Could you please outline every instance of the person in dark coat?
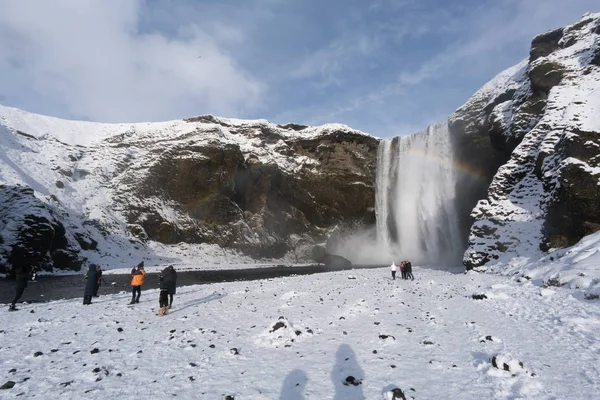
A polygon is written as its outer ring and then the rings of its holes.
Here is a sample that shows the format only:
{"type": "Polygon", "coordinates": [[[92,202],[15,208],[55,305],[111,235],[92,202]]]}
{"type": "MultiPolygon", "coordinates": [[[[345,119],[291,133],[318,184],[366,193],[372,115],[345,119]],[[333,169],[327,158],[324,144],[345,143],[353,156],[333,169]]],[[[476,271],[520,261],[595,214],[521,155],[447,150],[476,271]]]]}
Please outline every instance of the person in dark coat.
{"type": "Polygon", "coordinates": [[[83,304],[86,305],[92,304],[91,300],[93,296],[97,289],[96,289],[98,273],[98,270],[100,267],[94,264],[91,264],[88,269],[86,276],[86,287],[85,285],[83,304]]]}
{"type": "Polygon", "coordinates": [[[173,266],[174,265],[170,265],[162,271],[159,275],[159,283],[160,291],[159,300],[160,308],[159,315],[163,315],[168,314],[168,311],[172,306],[174,294],[176,293],[176,286],[177,274],[173,266]],[[167,294],[168,296],[168,303],[167,300],[167,294]]]}
{"type": "Polygon", "coordinates": [[[405,264],[406,272],[406,278],[408,281],[409,277],[411,280],[414,280],[414,277],[412,273],[412,265],[410,261],[406,261],[406,266],[405,264]]]}
{"type": "Polygon", "coordinates": [[[99,297],[98,292],[101,285],[102,277],[102,271],[101,266],[97,265],[97,270],[96,283],[93,296],[95,297],[99,297]]]}
{"type": "Polygon", "coordinates": [[[30,272],[27,268],[23,267],[17,269],[15,274],[16,276],[15,292],[15,296],[12,301],[9,307],[9,311],[17,311],[16,304],[22,295],[24,291],[27,286],[27,282],[29,278],[30,272]]]}

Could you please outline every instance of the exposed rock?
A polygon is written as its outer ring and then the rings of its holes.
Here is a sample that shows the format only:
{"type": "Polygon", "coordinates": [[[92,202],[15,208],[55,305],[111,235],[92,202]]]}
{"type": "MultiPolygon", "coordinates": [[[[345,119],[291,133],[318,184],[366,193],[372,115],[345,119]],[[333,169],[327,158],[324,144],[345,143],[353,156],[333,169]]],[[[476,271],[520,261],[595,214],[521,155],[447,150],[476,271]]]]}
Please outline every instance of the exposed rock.
{"type": "Polygon", "coordinates": [[[13,381],[8,381],[1,386],[0,385],[0,390],[11,389],[15,386],[16,383],[13,381]]]}
{"type": "Polygon", "coordinates": [[[559,63],[552,61],[543,62],[534,64],[529,71],[529,76],[533,90],[547,93],[555,86],[559,84],[565,74],[565,68],[559,63]]]}
{"type": "Polygon", "coordinates": [[[563,27],[537,36],[533,39],[531,46],[529,61],[532,62],[541,57],[547,56],[559,48],[559,42],[563,35],[563,27]]]}
{"type": "Polygon", "coordinates": [[[359,386],[361,383],[362,385],[362,380],[358,379],[353,376],[348,376],[343,382],[343,384],[347,386],[351,385],[354,386],[359,386]]]}
{"type": "Polygon", "coordinates": [[[57,217],[52,207],[38,199],[30,187],[18,186],[0,185],[0,201],[3,205],[0,215],[0,231],[13,240],[0,242],[0,272],[8,272],[2,268],[6,264],[11,266],[12,270],[23,269],[34,271],[43,270],[51,271],[55,267],[63,269],[79,270],[83,261],[79,253],[81,248],[73,236],[68,234],[63,224],[57,217]]]}
{"type": "Polygon", "coordinates": [[[383,395],[385,400],[406,400],[406,398],[403,392],[400,388],[395,388],[385,392],[384,393],[383,395]]]}
{"type": "Polygon", "coordinates": [[[509,353],[500,353],[492,357],[491,363],[494,368],[509,372],[514,376],[521,373],[528,373],[524,366],[523,362],[516,359],[509,353]]]}

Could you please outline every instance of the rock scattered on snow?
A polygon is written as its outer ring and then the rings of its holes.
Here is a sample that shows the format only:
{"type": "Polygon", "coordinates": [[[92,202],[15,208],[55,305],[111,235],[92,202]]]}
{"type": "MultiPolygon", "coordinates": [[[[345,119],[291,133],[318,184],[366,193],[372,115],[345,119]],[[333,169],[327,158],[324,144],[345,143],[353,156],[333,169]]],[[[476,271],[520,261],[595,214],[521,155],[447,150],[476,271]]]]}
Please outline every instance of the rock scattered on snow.
{"type": "Polygon", "coordinates": [[[14,387],[16,383],[13,381],[7,381],[6,383],[1,386],[0,385],[0,390],[6,389],[10,389],[14,387]]]}
{"type": "Polygon", "coordinates": [[[400,388],[395,388],[390,390],[383,393],[383,399],[386,400],[406,400],[406,398],[403,392],[400,388]]]}
{"type": "Polygon", "coordinates": [[[522,362],[515,358],[511,354],[503,352],[492,357],[491,362],[493,367],[501,370],[509,372],[514,375],[522,373],[528,373],[524,366],[523,362],[522,362]]]}
{"type": "Polygon", "coordinates": [[[344,385],[348,386],[350,385],[357,386],[361,384],[362,384],[362,380],[358,379],[353,376],[348,376],[343,382],[344,385]]]}

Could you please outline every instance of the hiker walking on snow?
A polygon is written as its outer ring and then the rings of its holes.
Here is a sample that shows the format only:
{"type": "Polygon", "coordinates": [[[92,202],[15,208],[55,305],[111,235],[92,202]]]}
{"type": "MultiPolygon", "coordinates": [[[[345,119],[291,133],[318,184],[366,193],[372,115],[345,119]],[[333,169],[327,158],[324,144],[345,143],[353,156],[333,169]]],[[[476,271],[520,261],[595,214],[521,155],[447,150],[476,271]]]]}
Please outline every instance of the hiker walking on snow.
{"type": "Polygon", "coordinates": [[[26,267],[22,267],[17,269],[15,275],[16,275],[15,292],[15,296],[12,301],[9,307],[9,311],[17,311],[16,304],[22,295],[24,291],[27,286],[27,282],[30,274],[28,269],[26,267]]]}
{"type": "Polygon", "coordinates": [[[84,291],[83,305],[89,305],[93,303],[91,301],[93,296],[97,293],[98,278],[100,266],[95,264],[90,264],[87,271],[85,275],[86,281],[86,285],[84,291]]]}
{"type": "Polygon", "coordinates": [[[130,304],[134,304],[139,303],[139,299],[141,295],[141,287],[144,282],[144,277],[146,273],[144,269],[144,263],[143,261],[131,270],[132,279],[131,283],[132,289],[132,299],[130,304]]]}
{"type": "Polygon", "coordinates": [[[159,275],[159,285],[160,289],[159,300],[160,309],[157,315],[164,315],[168,314],[168,310],[171,309],[173,301],[173,297],[176,292],[176,284],[177,274],[173,266],[174,265],[170,265],[162,271],[159,275]]]}
{"type": "Polygon", "coordinates": [[[392,276],[392,279],[395,280],[396,273],[397,271],[397,267],[393,261],[390,267],[391,272],[392,276]]]}

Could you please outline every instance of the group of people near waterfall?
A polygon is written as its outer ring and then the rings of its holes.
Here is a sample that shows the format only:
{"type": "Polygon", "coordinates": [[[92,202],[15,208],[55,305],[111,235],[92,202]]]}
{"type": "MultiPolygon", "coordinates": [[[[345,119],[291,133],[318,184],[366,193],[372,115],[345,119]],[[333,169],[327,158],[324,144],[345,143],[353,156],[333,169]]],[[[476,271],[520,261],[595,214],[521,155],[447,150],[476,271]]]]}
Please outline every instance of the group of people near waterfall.
{"type": "Polygon", "coordinates": [[[401,261],[399,265],[396,265],[393,261],[390,267],[391,272],[392,276],[392,279],[395,280],[396,276],[396,272],[397,272],[399,268],[401,272],[401,276],[403,280],[414,280],[414,277],[412,273],[412,265],[410,261],[404,260],[406,261],[401,261]]]}
{"type": "MultiPolygon", "coordinates": [[[[172,264],[168,266],[159,273],[159,307],[158,316],[167,315],[172,306],[174,296],[176,292],[177,273],[172,264]]],[[[98,291],[102,282],[106,283],[102,277],[102,268],[97,264],[91,264],[85,276],[86,282],[84,293],[83,304],[86,305],[92,304],[92,297],[99,297],[98,291]]],[[[141,289],[144,284],[146,272],[143,261],[131,269],[131,278],[132,297],[129,304],[134,305],[140,303],[141,289]]]]}

